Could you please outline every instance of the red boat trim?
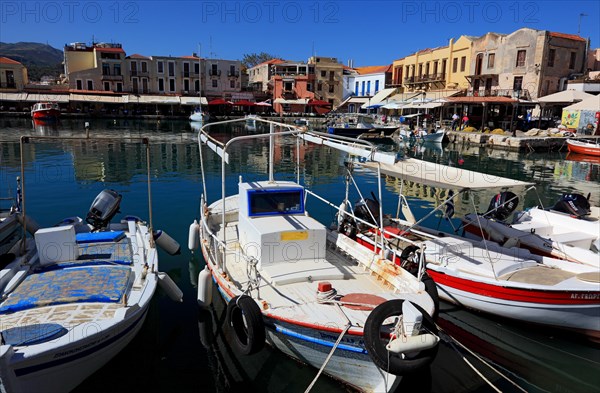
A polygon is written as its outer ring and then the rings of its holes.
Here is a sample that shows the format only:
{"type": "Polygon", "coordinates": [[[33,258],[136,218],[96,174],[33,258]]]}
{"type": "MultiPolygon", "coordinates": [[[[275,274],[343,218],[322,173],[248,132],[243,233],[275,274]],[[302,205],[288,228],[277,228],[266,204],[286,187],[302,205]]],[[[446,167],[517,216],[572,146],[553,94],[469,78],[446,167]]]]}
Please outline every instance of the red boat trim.
{"type": "Polygon", "coordinates": [[[600,299],[600,291],[592,291],[550,290],[509,288],[504,286],[489,284],[466,279],[460,278],[428,268],[427,271],[436,284],[447,286],[459,290],[482,296],[498,299],[539,304],[587,305],[597,304],[600,299]]]}

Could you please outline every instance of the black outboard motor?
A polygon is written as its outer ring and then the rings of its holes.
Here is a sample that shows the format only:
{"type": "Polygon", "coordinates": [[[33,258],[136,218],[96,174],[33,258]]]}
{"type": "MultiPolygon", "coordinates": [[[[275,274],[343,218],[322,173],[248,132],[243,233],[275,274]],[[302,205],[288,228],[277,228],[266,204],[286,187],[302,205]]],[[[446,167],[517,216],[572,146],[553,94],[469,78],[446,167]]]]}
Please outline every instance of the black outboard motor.
{"type": "Polygon", "coordinates": [[[483,215],[500,221],[503,221],[509,217],[512,212],[517,208],[519,201],[518,197],[513,193],[509,191],[505,191],[500,193],[496,195],[491,199],[487,212],[483,215]]]}
{"type": "Polygon", "coordinates": [[[112,218],[119,212],[119,208],[122,196],[115,191],[110,189],[105,189],[95,198],[90,208],[86,218],[86,222],[93,226],[96,231],[107,227],[112,218]]]}
{"type": "MultiPolygon", "coordinates": [[[[371,192],[373,199],[368,198],[363,201],[357,202],[354,207],[354,214],[356,217],[369,223],[378,226],[379,224],[379,213],[380,209],[379,204],[374,194],[371,192]]],[[[361,231],[365,229],[366,225],[359,222],[358,227],[361,231]]]]}
{"type": "Polygon", "coordinates": [[[591,211],[589,201],[590,193],[587,198],[580,194],[564,194],[561,198],[551,209],[557,211],[569,214],[578,218],[589,215],[591,211]]]}

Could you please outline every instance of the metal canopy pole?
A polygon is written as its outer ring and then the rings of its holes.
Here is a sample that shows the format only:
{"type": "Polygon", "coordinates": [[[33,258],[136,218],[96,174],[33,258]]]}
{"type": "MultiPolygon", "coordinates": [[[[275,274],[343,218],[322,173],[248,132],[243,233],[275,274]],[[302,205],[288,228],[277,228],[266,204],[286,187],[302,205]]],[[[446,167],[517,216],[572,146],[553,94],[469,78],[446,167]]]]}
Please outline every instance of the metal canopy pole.
{"type": "Polygon", "coordinates": [[[274,149],[274,124],[270,123],[269,149],[269,181],[270,183],[274,182],[274,149]]]}

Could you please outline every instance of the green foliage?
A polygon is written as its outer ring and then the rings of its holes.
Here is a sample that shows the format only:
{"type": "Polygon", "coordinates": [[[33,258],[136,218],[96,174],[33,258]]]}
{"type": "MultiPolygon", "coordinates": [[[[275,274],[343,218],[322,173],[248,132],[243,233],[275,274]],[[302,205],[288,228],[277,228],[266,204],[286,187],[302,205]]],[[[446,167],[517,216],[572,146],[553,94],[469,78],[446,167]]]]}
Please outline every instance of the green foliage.
{"type": "Polygon", "coordinates": [[[250,53],[244,54],[241,61],[242,65],[246,67],[246,68],[250,68],[255,66],[263,62],[273,59],[278,57],[271,54],[264,52],[259,53],[250,53]]]}

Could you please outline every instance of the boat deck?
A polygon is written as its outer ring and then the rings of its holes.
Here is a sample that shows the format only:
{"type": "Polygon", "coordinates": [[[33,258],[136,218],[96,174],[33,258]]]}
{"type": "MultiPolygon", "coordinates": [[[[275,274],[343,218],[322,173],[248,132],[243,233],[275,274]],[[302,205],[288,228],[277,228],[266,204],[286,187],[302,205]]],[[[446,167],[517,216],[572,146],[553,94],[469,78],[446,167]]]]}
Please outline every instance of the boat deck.
{"type": "MultiPolygon", "coordinates": [[[[351,256],[341,252],[334,244],[329,241],[325,259],[283,262],[259,270],[260,280],[258,291],[253,293],[253,297],[263,301],[263,306],[272,312],[291,319],[302,318],[301,315],[319,315],[315,320],[332,321],[332,304],[322,304],[318,302],[317,295],[318,281],[329,281],[343,302],[346,295],[359,296],[367,295],[375,303],[370,303],[372,307],[389,299],[400,298],[410,299],[427,310],[432,308],[431,298],[423,291],[399,291],[379,275],[375,274],[351,256]]],[[[237,288],[246,289],[251,283],[248,272],[248,265],[241,257],[241,250],[238,241],[238,220],[227,222],[225,229],[225,237],[228,251],[225,260],[228,281],[232,282],[237,288]]],[[[359,326],[363,325],[367,315],[365,311],[340,306],[338,319],[346,322],[348,317],[359,326]]],[[[222,239],[223,232],[219,225],[213,225],[216,235],[222,239]]],[[[374,260],[379,258],[372,252],[368,252],[374,260]]],[[[401,280],[400,274],[390,279],[401,280]]],[[[397,269],[388,262],[391,270],[397,269]]]]}
{"type": "Polygon", "coordinates": [[[52,322],[58,323],[66,327],[83,323],[113,318],[116,310],[122,308],[127,295],[131,289],[136,275],[131,268],[133,261],[131,238],[124,237],[115,242],[77,244],[79,250],[77,259],[38,268],[22,276],[18,285],[6,294],[0,305],[0,331],[13,327],[52,322]]]}

